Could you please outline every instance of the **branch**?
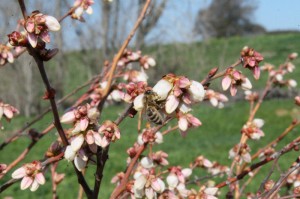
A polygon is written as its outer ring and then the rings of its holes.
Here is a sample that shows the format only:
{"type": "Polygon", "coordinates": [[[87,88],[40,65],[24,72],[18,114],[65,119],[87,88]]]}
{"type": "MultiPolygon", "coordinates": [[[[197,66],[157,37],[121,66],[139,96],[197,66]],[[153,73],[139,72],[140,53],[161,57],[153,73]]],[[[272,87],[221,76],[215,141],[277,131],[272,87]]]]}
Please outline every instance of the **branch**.
{"type": "Polygon", "coordinates": [[[261,166],[262,166],[278,158],[288,152],[292,150],[296,146],[300,145],[299,140],[300,142],[300,137],[297,138],[286,146],[284,148],[278,152],[277,152],[271,156],[259,162],[252,165],[241,172],[241,173],[234,177],[230,178],[226,181],[218,184],[219,185],[216,185],[217,188],[221,188],[228,185],[233,183],[244,178],[249,172],[253,171],[261,166]]]}

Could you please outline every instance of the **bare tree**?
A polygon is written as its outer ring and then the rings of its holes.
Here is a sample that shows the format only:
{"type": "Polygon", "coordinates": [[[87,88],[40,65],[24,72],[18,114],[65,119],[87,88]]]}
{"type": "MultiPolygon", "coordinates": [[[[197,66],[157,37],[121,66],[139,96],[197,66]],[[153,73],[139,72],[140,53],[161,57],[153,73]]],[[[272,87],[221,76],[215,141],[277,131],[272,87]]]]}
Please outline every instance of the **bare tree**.
{"type": "MultiPolygon", "coordinates": [[[[156,26],[158,21],[166,7],[167,3],[167,0],[163,0],[159,1],[158,0],[154,0],[151,5],[150,8],[151,15],[150,15],[144,20],[139,29],[137,32],[136,39],[136,48],[138,49],[142,48],[145,43],[145,39],[146,37],[152,29],[156,26]]],[[[139,0],[139,6],[138,13],[140,13],[140,11],[142,8],[144,4],[144,2],[143,0],[139,0]]]]}
{"type": "Polygon", "coordinates": [[[265,29],[261,26],[253,23],[251,18],[253,17],[253,13],[256,8],[253,1],[241,0],[225,0],[223,1],[213,0],[209,7],[205,9],[200,10],[196,21],[194,30],[197,34],[201,34],[203,38],[216,37],[228,37],[236,35],[245,35],[249,34],[265,32],[265,29]]]}

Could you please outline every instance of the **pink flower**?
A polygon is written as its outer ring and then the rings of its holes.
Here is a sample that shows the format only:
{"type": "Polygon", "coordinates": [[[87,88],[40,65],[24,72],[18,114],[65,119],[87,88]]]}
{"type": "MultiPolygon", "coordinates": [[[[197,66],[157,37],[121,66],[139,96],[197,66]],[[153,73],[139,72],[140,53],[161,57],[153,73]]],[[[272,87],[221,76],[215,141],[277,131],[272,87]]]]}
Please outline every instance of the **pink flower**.
{"type": "Polygon", "coordinates": [[[177,115],[178,119],[178,123],[179,129],[181,132],[182,136],[185,136],[189,128],[201,126],[202,124],[200,120],[192,115],[193,114],[187,113],[178,112],[177,115]]]}
{"type": "Polygon", "coordinates": [[[243,66],[246,68],[250,69],[253,73],[255,79],[259,79],[260,75],[260,69],[258,64],[263,60],[263,58],[261,54],[257,52],[253,49],[248,47],[249,46],[245,46],[242,50],[241,52],[241,56],[243,60],[243,66]]]}
{"type": "Polygon", "coordinates": [[[93,9],[92,9],[91,5],[95,3],[94,2],[93,0],[76,0],[74,3],[73,7],[77,7],[76,8],[72,14],[71,17],[74,19],[84,22],[84,18],[82,16],[84,11],[88,14],[92,15],[91,14],[93,13],[93,9]]]}
{"type": "Polygon", "coordinates": [[[252,87],[252,85],[248,78],[245,77],[241,72],[234,69],[235,68],[229,67],[231,68],[228,68],[224,77],[222,81],[222,86],[223,90],[227,90],[230,86],[230,92],[232,96],[235,96],[237,92],[237,87],[240,86],[245,90],[250,90],[252,87]]]}
{"type": "Polygon", "coordinates": [[[159,144],[163,143],[163,135],[159,132],[154,133],[152,129],[143,129],[143,132],[138,136],[138,140],[137,141],[139,145],[143,145],[143,144],[148,143],[155,144],[153,143],[159,144]]]}
{"type": "Polygon", "coordinates": [[[242,161],[244,161],[248,163],[252,162],[251,161],[251,156],[249,152],[250,152],[250,147],[246,144],[244,144],[240,145],[238,144],[234,146],[229,152],[229,158],[232,159],[237,157],[239,158],[239,162],[241,165],[242,161]]]}
{"type": "Polygon", "coordinates": [[[0,120],[1,120],[3,116],[9,121],[10,120],[16,115],[19,114],[18,108],[17,110],[15,107],[14,107],[8,104],[3,103],[0,99],[0,120]]]}
{"type": "Polygon", "coordinates": [[[124,77],[124,81],[125,80],[129,82],[132,82],[137,83],[142,81],[143,82],[147,82],[148,78],[148,76],[142,68],[141,71],[133,70],[129,70],[125,73],[124,77]]]}
{"type": "Polygon", "coordinates": [[[0,44],[0,65],[4,65],[6,62],[13,63],[14,61],[14,57],[11,50],[13,49],[10,46],[6,45],[0,44]]]}
{"type": "Polygon", "coordinates": [[[39,41],[39,39],[43,41],[44,42],[49,43],[50,41],[50,36],[48,32],[51,31],[56,31],[60,30],[60,25],[56,18],[46,15],[43,14],[38,11],[34,11],[31,15],[26,18],[23,23],[24,27],[27,32],[27,37],[30,44],[34,49],[37,45],[39,41]]]}
{"type": "Polygon", "coordinates": [[[176,166],[169,168],[169,172],[170,172],[166,179],[167,182],[169,186],[169,189],[174,190],[180,183],[185,184],[185,180],[192,174],[192,170],[189,168],[181,169],[181,167],[174,167],[176,166]]]}
{"type": "Polygon", "coordinates": [[[120,139],[120,131],[118,127],[114,122],[107,120],[102,124],[98,130],[101,136],[101,138],[98,144],[97,143],[95,143],[103,148],[104,148],[110,144],[110,142],[114,142],[118,139],[120,139]]]}
{"type": "Polygon", "coordinates": [[[153,152],[151,157],[153,161],[153,162],[158,165],[167,166],[169,163],[167,159],[166,159],[168,156],[168,154],[162,151],[158,151],[154,153],[153,152]]]}
{"type": "Polygon", "coordinates": [[[211,161],[207,159],[203,156],[198,156],[194,161],[193,166],[204,168],[211,168],[213,165],[211,161]]]}
{"type": "Polygon", "coordinates": [[[145,69],[149,69],[150,67],[154,67],[156,65],[156,61],[151,57],[147,56],[144,56],[140,58],[140,65],[145,69]]]}
{"type": "Polygon", "coordinates": [[[97,120],[100,114],[96,107],[92,107],[88,104],[81,106],[79,106],[75,109],[64,114],[61,119],[61,122],[64,123],[68,124],[69,123],[74,123],[74,127],[72,131],[72,134],[78,134],[78,133],[86,131],[89,125],[93,125],[97,124],[97,120]]]}
{"type": "Polygon", "coordinates": [[[248,123],[244,125],[241,131],[241,132],[245,134],[250,138],[256,140],[257,140],[264,136],[264,132],[261,129],[261,128],[264,124],[264,121],[261,119],[255,119],[251,122],[246,122],[248,123]]]}
{"type": "Polygon", "coordinates": [[[12,178],[17,179],[23,178],[20,186],[22,191],[23,190],[24,190],[30,187],[32,187],[30,189],[31,191],[35,191],[38,189],[39,185],[43,185],[45,183],[45,179],[43,173],[40,171],[42,171],[42,167],[41,163],[37,161],[33,161],[32,163],[25,164],[25,165],[16,170],[12,173],[12,178]]]}
{"type": "Polygon", "coordinates": [[[145,196],[150,199],[155,198],[157,198],[157,194],[158,194],[162,193],[165,189],[165,185],[163,181],[152,172],[149,172],[149,170],[142,168],[141,168],[135,172],[134,176],[135,182],[134,180],[133,190],[134,196],[137,198],[141,198],[145,196]]]}
{"type": "Polygon", "coordinates": [[[228,98],[224,95],[222,93],[216,92],[210,89],[206,91],[206,100],[207,98],[214,107],[223,108],[224,106],[224,104],[223,103],[228,101],[228,98]]]}

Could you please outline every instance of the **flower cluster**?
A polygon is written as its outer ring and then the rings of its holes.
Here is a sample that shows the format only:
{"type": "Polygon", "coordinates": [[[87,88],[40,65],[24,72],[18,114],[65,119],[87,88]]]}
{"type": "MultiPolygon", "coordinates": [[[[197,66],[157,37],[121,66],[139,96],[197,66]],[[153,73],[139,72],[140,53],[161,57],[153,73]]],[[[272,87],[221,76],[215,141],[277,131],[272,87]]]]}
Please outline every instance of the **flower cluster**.
{"type": "Polygon", "coordinates": [[[252,48],[250,48],[247,46],[246,46],[242,49],[241,53],[241,57],[243,62],[243,67],[250,69],[253,73],[253,75],[255,79],[259,79],[260,75],[260,71],[259,64],[263,59],[262,55],[256,51],[252,48]]]}
{"type": "Polygon", "coordinates": [[[211,104],[215,107],[222,108],[224,107],[224,102],[227,102],[228,100],[228,99],[224,94],[214,91],[210,89],[208,89],[207,91],[206,89],[206,94],[205,99],[209,100],[211,104]]]}
{"type": "Polygon", "coordinates": [[[152,199],[157,198],[157,194],[158,194],[162,193],[165,189],[165,184],[160,177],[157,176],[154,169],[147,169],[142,166],[140,166],[136,171],[134,174],[134,184],[132,188],[134,190],[132,190],[134,197],[138,198],[142,198],[146,196],[146,198],[152,199]]]}
{"type": "Polygon", "coordinates": [[[11,52],[12,48],[10,46],[6,45],[0,44],[0,65],[4,65],[6,62],[13,63],[14,61],[14,57],[12,51],[11,52]]]}
{"type": "Polygon", "coordinates": [[[24,165],[16,170],[12,173],[12,178],[17,179],[22,179],[20,187],[22,191],[30,187],[31,192],[32,191],[36,191],[38,189],[39,185],[43,185],[45,182],[45,178],[42,172],[42,167],[41,163],[37,161],[32,161],[34,162],[30,163],[24,165]]]}
{"type": "Polygon", "coordinates": [[[96,151],[94,144],[100,145],[101,141],[101,137],[97,131],[95,131],[98,125],[97,121],[99,114],[96,107],[92,107],[88,104],[80,106],[76,109],[68,112],[63,115],[61,119],[61,123],[71,123],[75,126],[69,131],[69,138],[70,144],[66,147],[64,156],[69,162],[74,160],[75,166],[76,164],[77,169],[81,171],[86,165],[88,160],[88,156],[86,152],[87,149],[95,153],[96,151]],[[89,143],[92,145],[88,145],[88,148],[83,148],[85,141],[89,144],[89,143]]]}
{"type": "Polygon", "coordinates": [[[250,148],[247,144],[236,144],[229,152],[229,158],[232,159],[236,159],[241,165],[242,161],[244,161],[248,163],[252,162],[251,161],[250,148]]]}
{"type": "Polygon", "coordinates": [[[257,140],[264,136],[264,132],[261,129],[261,128],[264,124],[264,120],[260,119],[254,119],[253,121],[249,122],[246,123],[243,127],[241,131],[243,133],[247,136],[252,139],[257,140]]]}
{"type": "Polygon", "coordinates": [[[56,31],[60,30],[60,25],[56,18],[52,17],[53,16],[45,15],[43,14],[38,11],[33,11],[32,14],[25,19],[21,21],[21,23],[24,27],[26,32],[19,32],[15,31],[12,33],[8,35],[9,39],[9,43],[13,46],[25,46],[29,43],[34,49],[39,43],[43,48],[45,43],[49,43],[50,42],[50,38],[49,31],[56,31]]]}
{"type": "Polygon", "coordinates": [[[75,0],[73,6],[75,9],[73,13],[71,15],[72,18],[80,21],[84,22],[84,18],[82,16],[85,10],[86,13],[91,15],[93,12],[93,10],[91,6],[94,4],[94,0],[75,0]]]}
{"type": "Polygon", "coordinates": [[[235,96],[237,92],[237,87],[240,86],[245,90],[250,90],[252,87],[250,80],[239,71],[231,67],[229,67],[226,71],[224,78],[222,80],[222,87],[224,91],[228,89],[230,86],[230,92],[232,96],[235,96]]]}
{"type": "MultiPolygon", "coordinates": [[[[187,78],[183,76],[177,76],[173,74],[168,74],[158,81],[156,85],[152,89],[154,93],[158,96],[158,101],[164,101],[165,103],[163,110],[167,115],[171,115],[175,113],[178,120],[179,128],[184,136],[186,132],[187,132],[188,128],[200,126],[201,122],[195,117],[189,113],[191,110],[190,105],[203,101],[205,96],[205,92],[204,88],[201,83],[187,78]]],[[[146,94],[142,93],[133,100],[135,110],[140,111],[145,107],[145,95],[146,94]]]]}
{"type": "Polygon", "coordinates": [[[261,65],[261,70],[265,71],[269,71],[268,72],[273,84],[275,85],[282,86],[286,86],[289,88],[293,88],[297,86],[297,84],[296,80],[292,79],[284,79],[284,77],[285,75],[293,72],[295,68],[294,64],[291,61],[295,59],[296,59],[297,55],[296,53],[293,53],[289,55],[287,61],[283,64],[282,64],[276,69],[274,65],[267,63],[262,66],[261,65]]]}

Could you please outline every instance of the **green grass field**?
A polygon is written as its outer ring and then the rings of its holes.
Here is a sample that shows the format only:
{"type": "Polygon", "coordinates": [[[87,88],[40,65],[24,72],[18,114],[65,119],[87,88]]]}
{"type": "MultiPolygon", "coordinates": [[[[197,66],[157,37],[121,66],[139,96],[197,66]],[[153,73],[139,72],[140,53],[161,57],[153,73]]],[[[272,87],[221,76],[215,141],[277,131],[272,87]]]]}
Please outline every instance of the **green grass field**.
{"type": "MultiPolygon", "coordinates": [[[[250,105],[242,101],[227,103],[224,109],[216,109],[206,102],[200,104],[195,107],[193,113],[204,123],[201,127],[191,130],[186,137],[181,137],[179,132],[175,131],[165,136],[163,144],[158,146],[153,150],[163,150],[169,153],[169,159],[170,165],[181,165],[186,168],[198,155],[203,155],[212,161],[217,161],[222,164],[229,164],[228,152],[240,139],[240,130],[247,119],[250,105]]],[[[240,50],[245,44],[255,48],[265,56],[265,62],[280,64],[290,52],[300,52],[300,34],[286,34],[284,35],[271,35],[248,38],[232,38],[228,40],[214,40],[204,44],[200,43],[188,45],[182,43],[180,47],[178,67],[177,74],[184,74],[195,79],[201,79],[211,66],[217,66],[219,61],[224,66],[234,62],[239,55],[240,50]],[[188,61],[183,69],[184,60],[188,61]],[[195,69],[199,65],[201,71],[195,69]],[[219,60],[222,55],[224,60],[219,60]],[[203,60],[198,58],[203,56],[203,60]],[[201,65],[201,61],[206,64],[201,65]]],[[[266,136],[258,141],[249,141],[253,154],[258,149],[277,137],[291,122],[296,113],[299,117],[299,108],[295,108],[293,99],[274,99],[265,101],[255,117],[265,119],[264,131],[266,136]]],[[[114,187],[110,182],[112,176],[126,168],[126,149],[135,142],[137,135],[137,124],[136,119],[126,118],[120,126],[122,139],[111,145],[108,161],[105,168],[103,181],[100,192],[99,198],[108,198],[114,187]]],[[[58,193],[61,198],[76,198],[78,191],[77,179],[71,164],[63,160],[59,165],[58,172],[67,173],[65,178],[58,188],[58,193]]],[[[33,193],[28,190],[21,192],[19,183],[12,186],[0,195],[0,199],[10,195],[16,198],[52,198],[50,174],[46,174],[46,184],[33,193]]],[[[18,154],[28,145],[29,139],[25,136],[1,151],[0,163],[8,163],[15,159],[18,154]]],[[[52,131],[37,144],[23,163],[43,158],[45,151],[56,138],[56,132],[52,131]]],[[[155,52],[154,46],[147,49],[149,55],[154,54],[158,62],[158,67],[163,67],[165,61],[173,49],[171,45],[162,47],[161,52],[155,52]]],[[[0,141],[7,137],[13,129],[17,129],[30,119],[20,116],[9,124],[4,122],[5,130],[1,132],[0,141]]],[[[124,106],[111,106],[106,108],[102,114],[102,120],[108,119],[115,120],[123,110],[124,106]]],[[[280,169],[287,169],[298,156],[298,152],[291,152],[279,160],[280,169]]],[[[270,167],[271,164],[265,168],[261,172],[248,187],[247,191],[255,191],[270,167]]],[[[280,149],[298,135],[299,127],[290,133],[275,149],[280,149]]],[[[49,113],[42,121],[32,127],[40,131],[52,122],[52,117],[49,113]]],[[[90,165],[86,175],[89,184],[93,185],[93,171],[95,166],[90,165]]],[[[299,81],[300,70],[296,68],[296,73],[292,76],[299,81]]],[[[0,180],[1,185],[10,178],[11,171],[4,179],[0,180]]],[[[196,171],[198,177],[205,176],[204,172],[196,171]]],[[[264,83],[260,82],[255,84],[261,89],[264,83]]],[[[215,178],[217,183],[225,179],[215,178]]],[[[220,88],[219,84],[214,87],[220,88]]],[[[272,179],[276,180],[277,175],[272,179]]],[[[225,193],[227,188],[223,189],[225,193]]]]}

